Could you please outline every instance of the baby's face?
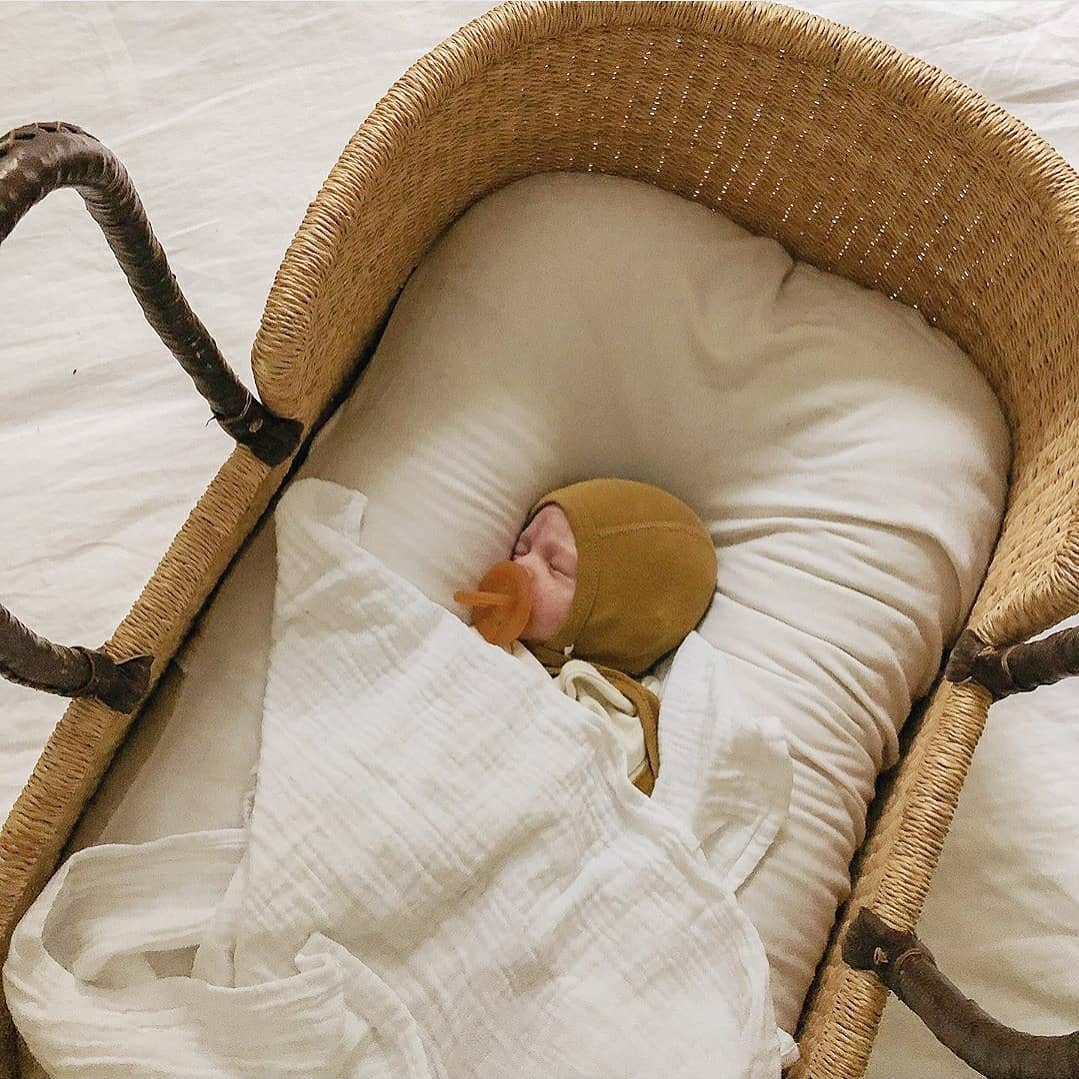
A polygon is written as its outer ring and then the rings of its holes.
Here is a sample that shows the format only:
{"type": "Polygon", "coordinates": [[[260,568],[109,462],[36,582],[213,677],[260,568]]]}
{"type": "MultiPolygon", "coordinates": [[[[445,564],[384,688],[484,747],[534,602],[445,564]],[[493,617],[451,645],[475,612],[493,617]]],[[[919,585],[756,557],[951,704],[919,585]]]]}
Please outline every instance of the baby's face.
{"type": "Polygon", "coordinates": [[[577,562],[577,548],[568,518],[560,506],[550,505],[540,510],[520,535],[513,550],[512,560],[529,571],[532,584],[532,607],[529,621],[522,635],[523,639],[538,642],[547,641],[556,634],[569,615],[576,586],[577,562]]]}

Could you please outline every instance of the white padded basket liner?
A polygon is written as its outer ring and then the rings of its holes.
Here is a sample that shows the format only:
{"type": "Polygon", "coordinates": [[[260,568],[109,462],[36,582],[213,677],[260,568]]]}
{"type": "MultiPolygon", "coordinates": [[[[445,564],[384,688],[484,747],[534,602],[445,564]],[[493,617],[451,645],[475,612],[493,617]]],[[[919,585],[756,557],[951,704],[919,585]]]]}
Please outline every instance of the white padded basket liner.
{"type": "MultiPolygon", "coordinates": [[[[929,688],[980,584],[1003,511],[1008,465],[1008,434],[993,394],[971,362],[914,310],[791,259],[780,246],[678,196],[624,179],[563,173],[532,177],[474,206],[431,251],[408,283],[370,367],[302,470],[363,491],[370,497],[365,539],[372,552],[441,602],[508,551],[530,503],[550,488],[592,476],[615,475],[659,484],[692,504],[712,530],[719,561],[717,593],[701,633],[730,658],[740,692],[754,709],[780,717],[787,734],[796,776],[789,820],[739,895],[769,950],[778,1022],[792,1030],[848,882],[848,864],[860,840],[876,774],[896,760],[897,734],[915,699],[929,688]]],[[[181,659],[182,671],[165,682],[80,829],[79,843],[144,840],[169,833],[236,823],[256,751],[273,590],[273,530],[264,528],[239,561],[181,659]]]]}

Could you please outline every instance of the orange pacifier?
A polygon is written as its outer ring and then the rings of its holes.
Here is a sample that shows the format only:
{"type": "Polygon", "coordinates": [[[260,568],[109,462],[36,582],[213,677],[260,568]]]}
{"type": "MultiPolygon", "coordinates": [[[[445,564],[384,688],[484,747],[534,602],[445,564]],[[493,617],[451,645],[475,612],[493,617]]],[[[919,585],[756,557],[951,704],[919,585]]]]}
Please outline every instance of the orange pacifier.
{"type": "Polygon", "coordinates": [[[458,590],[454,594],[455,601],[472,607],[472,623],[487,642],[501,646],[508,646],[518,639],[528,623],[531,611],[531,585],[529,573],[525,568],[512,561],[501,561],[491,567],[480,582],[477,591],[458,590]]]}

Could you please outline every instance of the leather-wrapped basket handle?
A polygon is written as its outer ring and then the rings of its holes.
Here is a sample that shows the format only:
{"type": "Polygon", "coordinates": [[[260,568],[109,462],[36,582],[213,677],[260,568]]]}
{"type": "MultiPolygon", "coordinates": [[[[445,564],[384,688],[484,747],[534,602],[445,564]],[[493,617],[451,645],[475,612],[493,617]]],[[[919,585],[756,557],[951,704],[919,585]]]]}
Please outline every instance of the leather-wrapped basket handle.
{"type": "MultiPolygon", "coordinates": [[[[868,908],[861,908],[848,929],[842,941],[843,959],[854,969],[872,973],[921,1019],[933,1035],[968,1065],[989,1079],[1079,1079],[1079,1031],[1053,1036],[1033,1035],[1011,1028],[993,1018],[966,996],[939,970],[931,953],[913,932],[896,930],[868,908]]],[[[989,691],[994,701],[1016,693],[1027,692],[1079,673],[1079,628],[1067,628],[1033,641],[993,646],[969,628],[957,640],[945,669],[945,677],[954,684],[975,683],[989,691]]]]}
{"type": "Polygon", "coordinates": [[[871,972],[924,1022],[935,1038],[987,1079],[1076,1079],[1079,1075],[1079,1031],[1060,1035],[1034,1035],[1015,1030],[992,1018],[940,972],[930,951],[913,932],[896,930],[869,909],[861,908],[841,943],[844,961],[854,969],[871,972]]]}
{"type": "Polygon", "coordinates": [[[93,696],[119,712],[127,713],[134,709],[148,689],[152,657],[138,656],[122,661],[115,660],[103,651],[55,645],[35,634],[0,604],[0,674],[13,682],[67,697],[93,696]]]}
{"type": "Polygon", "coordinates": [[[995,700],[1050,684],[1079,673],[1079,628],[1068,628],[1036,640],[992,647],[971,629],[967,629],[956,642],[945,670],[945,677],[954,683],[974,682],[989,690],[995,700]]]}
{"type": "Polygon", "coordinates": [[[15,129],[0,138],[0,244],[30,208],[54,190],[73,186],[80,194],[90,214],[100,226],[147,319],[210,405],[214,417],[225,431],[267,464],[276,465],[287,459],[299,444],[303,429],[299,421],[278,417],[265,408],[242,384],[228,366],[212,337],[190,308],[178,286],[124,166],[115,155],[92,136],[73,125],[59,122],[33,124],[15,129]]]}
{"type": "MultiPolygon", "coordinates": [[[[22,126],[0,137],[0,244],[30,208],[55,189],[74,187],[103,232],[148,321],[195,384],[221,428],[271,467],[287,460],[300,444],[303,431],[301,422],[275,415],[247,390],[227,364],[211,335],[192,311],[175,280],[127,172],[116,156],[95,138],[74,125],[58,122],[22,126]]],[[[19,683],[66,696],[92,696],[121,711],[131,711],[145,693],[149,683],[150,657],[141,656],[118,662],[103,651],[57,646],[36,635],[0,605],[0,674],[19,683]]]]}

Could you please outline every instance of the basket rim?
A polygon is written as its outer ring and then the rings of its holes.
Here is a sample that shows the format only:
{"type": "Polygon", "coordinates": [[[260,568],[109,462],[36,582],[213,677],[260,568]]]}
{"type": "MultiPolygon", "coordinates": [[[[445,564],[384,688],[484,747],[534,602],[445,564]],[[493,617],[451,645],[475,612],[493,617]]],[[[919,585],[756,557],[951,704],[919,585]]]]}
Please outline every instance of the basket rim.
{"type": "Polygon", "coordinates": [[[507,0],[472,20],[414,62],[389,89],[350,138],[306,212],[276,271],[253,344],[252,367],[258,391],[274,405],[274,358],[289,354],[288,341],[307,336],[310,303],[333,266],[335,240],[352,215],[334,206],[358,206],[363,200],[355,179],[356,171],[373,183],[392,163],[395,146],[481,70],[563,35],[591,30],[645,27],[711,35],[750,48],[776,50],[798,62],[830,69],[838,76],[887,97],[903,108],[917,101],[927,117],[955,128],[955,137],[1009,171],[1079,255],[1079,174],[1047,141],[1004,108],[942,70],[883,41],[823,17],[783,4],[753,0],[742,2],[646,0],[507,0]]]}

